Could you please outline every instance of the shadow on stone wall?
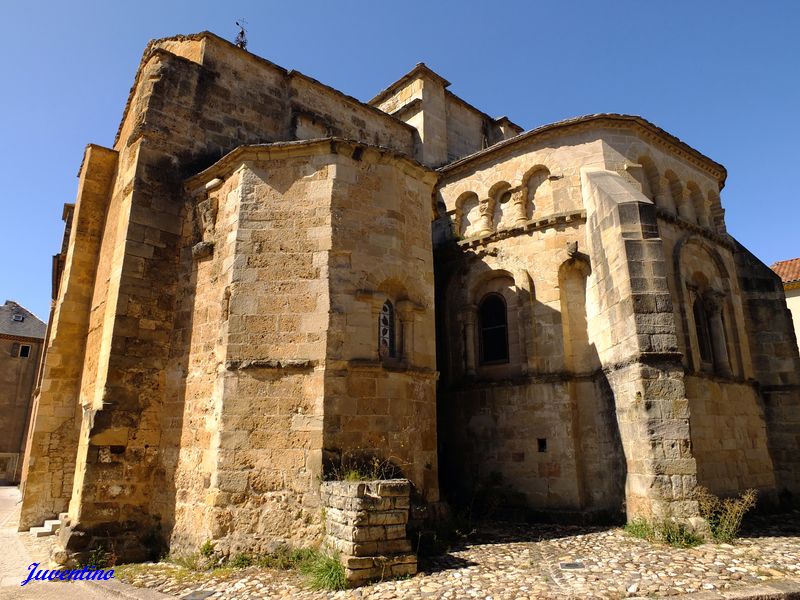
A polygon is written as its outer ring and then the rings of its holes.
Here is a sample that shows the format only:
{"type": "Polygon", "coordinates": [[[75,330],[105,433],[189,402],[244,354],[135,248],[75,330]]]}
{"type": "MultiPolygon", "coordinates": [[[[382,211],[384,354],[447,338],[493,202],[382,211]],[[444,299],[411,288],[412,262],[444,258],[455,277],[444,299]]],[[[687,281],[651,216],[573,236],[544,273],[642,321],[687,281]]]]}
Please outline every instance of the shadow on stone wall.
{"type": "MultiPolygon", "coordinates": [[[[165,404],[162,413],[162,432],[159,463],[155,477],[156,485],[153,491],[152,512],[158,523],[151,549],[154,554],[162,553],[174,546],[183,548],[196,542],[176,530],[178,505],[186,502],[191,491],[186,489],[185,474],[180,472],[180,455],[182,447],[189,446],[184,439],[187,387],[192,340],[195,330],[193,317],[197,305],[198,262],[191,259],[191,245],[183,245],[181,258],[183,267],[190,275],[179,288],[176,306],[176,314],[170,347],[170,356],[167,364],[165,404]]],[[[199,472],[199,463],[194,471],[199,472]]]]}
{"type": "Polygon", "coordinates": [[[458,311],[447,291],[464,270],[489,269],[488,264],[475,264],[475,255],[468,256],[453,244],[440,251],[436,265],[438,365],[437,416],[441,490],[456,513],[466,514],[472,519],[501,519],[514,521],[617,522],[624,519],[626,466],[615,409],[613,394],[593,344],[587,338],[578,349],[572,337],[570,356],[581,355],[579,364],[566,358],[564,314],[538,301],[533,293],[516,304],[519,286],[512,288],[509,308],[531,301],[530,313],[519,310],[520,325],[532,339],[528,345],[538,356],[528,356],[517,374],[496,376],[478,367],[475,375],[467,375],[464,330],[453,331],[454,313],[458,311]]]}

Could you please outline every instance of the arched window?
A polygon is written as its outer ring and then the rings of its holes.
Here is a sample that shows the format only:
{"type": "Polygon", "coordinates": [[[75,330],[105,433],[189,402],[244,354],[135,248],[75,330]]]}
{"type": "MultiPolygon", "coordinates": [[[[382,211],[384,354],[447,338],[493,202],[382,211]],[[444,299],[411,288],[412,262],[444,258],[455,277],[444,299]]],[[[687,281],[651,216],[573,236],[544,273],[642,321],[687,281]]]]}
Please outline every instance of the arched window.
{"type": "Polygon", "coordinates": [[[528,219],[548,214],[554,211],[551,187],[549,179],[550,173],[546,168],[542,167],[536,169],[529,177],[527,181],[527,198],[526,215],[528,219]]]}
{"type": "Polygon", "coordinates": [[[383,304],[379,318],[379,354],[381,358],[393,358],[396,356],[395,345],[395,319],[394,308],[391,302],[388,300],[383,304]]]}
{"type": "Polygon", "coordinates": [[[711,334],[708,317],[703,301],[702,297],[698,296],[695,300],[693,306],[693,312],[700,354],[701,360],[704,363],[713,364],[713,354],[711,342],[711,334]]]}
{"type": "Polygon", "coordinates": [[[479,320],[480,364],[505,363],[509,361],[508,334],[506,304],[502,296],[496,293],[490,293],[485,296],[479,306],[478,314],[479,320]]]}

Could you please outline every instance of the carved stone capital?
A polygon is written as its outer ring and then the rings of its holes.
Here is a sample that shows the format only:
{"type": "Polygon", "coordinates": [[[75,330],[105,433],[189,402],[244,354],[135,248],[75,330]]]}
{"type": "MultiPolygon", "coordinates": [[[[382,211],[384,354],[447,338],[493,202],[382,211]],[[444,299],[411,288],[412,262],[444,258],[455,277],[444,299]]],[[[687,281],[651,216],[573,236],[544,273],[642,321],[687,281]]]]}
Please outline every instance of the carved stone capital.
{"type": "Polygon", "coordinates": [[[216,198],[207,198],[197,203],[196,208],[196,212],[202,233],[202,239],[205,243],[213,241],[213,236],[215,228],[218,207],[216,198]]]}
{"type": "Polygon", "coordinates": [[[570,258],[574,258],[578,253],[578,241],[572,241],[566,243],[566,250],[567,254],[570,258]]]}
{"type": "Polygon", "coordinates": [[[195,260],[199,260],[210,256],[213,254],[214,244],[213,242],[202,241],[192,246],[192,256],[195,260]]]}
{"type": "Polygon", "coordinates": [[[490,234],[493,230],[493,216],[494,202],[490,199],[485,199],[480,202],[479,207],[480,220],[477,233],[481,236],[490,234]]]}
{"type": "Polygon", "coordinates": [[[477,306],[473,304],[470,304],[463,307],[461,311],[461,318],[465,324],[474,324],[476,320],[477,316],[477,306]]]}
{"type": "Polygon", "coordinates": [[[721,312],[722,308],[723,308],[724,294],[720,292],[712,290],[708,290],[703,296],[703,305],[706,311],[710,316],[721,312]]]}

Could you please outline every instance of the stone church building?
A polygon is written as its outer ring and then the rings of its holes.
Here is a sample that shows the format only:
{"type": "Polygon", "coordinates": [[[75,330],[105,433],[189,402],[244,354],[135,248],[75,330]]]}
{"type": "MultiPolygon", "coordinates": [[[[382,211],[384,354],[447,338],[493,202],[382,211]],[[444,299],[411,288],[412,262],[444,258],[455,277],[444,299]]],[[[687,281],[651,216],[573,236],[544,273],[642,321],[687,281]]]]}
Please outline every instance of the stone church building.
{"type": "Polygon", "coordinates": [[[727,233],[720,197],[727,173],[721,165],[641,117],[598,113],[524,131],[507,118],[492,118],[449,91],[447,81],[421,63],[366,104],[206,33],[155,40],[146,47],[112,148],[87,146],[58,275],[58,290],[24,463],[22,530],[66,512],[61,540],[73,552],[111,537],[119,557],[138,559],[160,538],[177,552],[214,540],[219,549],[262,550],[278,539],[298,545],[320,539],[320,480],[349,454],[364,453],[392,463],[413,483],[415,503],[432,508],[491,484],[529,511],[590,518],[666,515],[696,523],[695,485],[728,495],[752,486],[766,502],[793,502],[800,493],[800,358],[780,279],[727,233]]]}

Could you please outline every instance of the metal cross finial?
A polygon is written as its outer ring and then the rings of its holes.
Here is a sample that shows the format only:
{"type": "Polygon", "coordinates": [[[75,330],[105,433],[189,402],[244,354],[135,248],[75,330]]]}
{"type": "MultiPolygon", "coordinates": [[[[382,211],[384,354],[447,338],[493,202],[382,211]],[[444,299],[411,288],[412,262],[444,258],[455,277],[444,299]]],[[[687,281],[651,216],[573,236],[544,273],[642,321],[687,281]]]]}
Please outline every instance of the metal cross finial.
{"type": "Polygon", "coordinates": [[[245,27],[243,26],[247,24],[246,20],[240,19],[235,22],[236,26],[240,29],[235,39],[236,46],[242,49],[247,49],[247,40],[245,27]]]}

